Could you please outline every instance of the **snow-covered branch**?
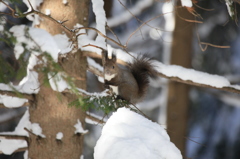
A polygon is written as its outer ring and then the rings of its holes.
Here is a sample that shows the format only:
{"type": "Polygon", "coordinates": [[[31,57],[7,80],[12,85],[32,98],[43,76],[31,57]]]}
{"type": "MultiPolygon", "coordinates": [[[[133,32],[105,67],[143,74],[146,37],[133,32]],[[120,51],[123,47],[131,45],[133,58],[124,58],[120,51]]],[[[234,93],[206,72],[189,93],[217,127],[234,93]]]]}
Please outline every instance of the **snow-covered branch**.
{"type": "Polygon", "coordinates": [[[33,101],[34,99],[34,97],[32,95],[24,93],[14,92],[10,91],[0,90],[0,95],[5,95],[15,97],[28,99],[29,101],[33,101]]]}
{"type": "MultiPolygon", "coordinates": [[[[178,81],[176,82],[184,83],[189,85],[201,87],[212,88],[240,94],[240,86],[238,85],[232,85],[228,79],[222,76],[209,74],[204,72],[197,71],[193,69],[184,68],[180,66],[174,65],[166,65],[160,62],[153,60],[153,64],[158,72],[159,73],[159,77],[163,77],[173,81],[178,81]]],[[[117,62],[122,65],[126,65],[126,56],[125,58],[126,53],[122,52],[119,51],[118,58],[117,62]]],[[[96,54],[92,53],[88,54],[87,52],[85,55],[97,58],[100,58],[100,56],[96,54]]]]}
{"type": "Polygon", "coordinates": [[[214,75],[198,71],[191,69],[184,68],[180,66],[174,65],[165,65],[159,62],[155,62],[154,65],[156,66],[156,70],[159,72],[159,76],[161,76],[170,80],[175,81],[182,83],[188,84],[194,86],[210,88],[212,88],[226,91],[240,94],[240,86],[238,85],[231,85],[228,79],[224,77],[218,75],[214,75]]]}

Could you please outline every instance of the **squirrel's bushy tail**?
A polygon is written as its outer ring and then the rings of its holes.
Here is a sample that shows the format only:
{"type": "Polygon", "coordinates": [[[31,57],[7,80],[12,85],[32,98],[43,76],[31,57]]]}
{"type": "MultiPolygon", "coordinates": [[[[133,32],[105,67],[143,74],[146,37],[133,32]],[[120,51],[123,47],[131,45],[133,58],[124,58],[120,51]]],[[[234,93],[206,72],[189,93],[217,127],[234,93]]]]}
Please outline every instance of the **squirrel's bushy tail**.
{"type": "Polygon", "coordinates": [[[139,90],[138,93],[139,93],[139,97],[142,98],[145,94],[147,90],[149,83],[149,76],[153,78],[155,78],[157,77],[157,73],[152,63],[152,60],[146,57],[142,56],[141,57],[137,57],[131,64],[129,64],[130,69],[137,82],[139,90]]]}

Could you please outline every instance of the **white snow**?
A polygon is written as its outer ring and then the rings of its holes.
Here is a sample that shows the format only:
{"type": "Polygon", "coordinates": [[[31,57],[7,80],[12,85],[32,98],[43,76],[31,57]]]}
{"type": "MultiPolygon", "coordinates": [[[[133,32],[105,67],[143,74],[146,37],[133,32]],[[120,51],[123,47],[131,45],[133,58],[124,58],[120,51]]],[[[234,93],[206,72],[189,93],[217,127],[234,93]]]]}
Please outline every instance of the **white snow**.
{"type": "Polygon", "coordinates": [[[62,2],[65,6],[68,2],[67,0],[62,0],[62,2]]]}
{"type": "Polygon", "coordinates": [[[47,137],[43,134],[42,133],[42,129],[38,123],[32,123],[31,128],[32,132],[36,135],[40,136],[40,137],[44,138],[47,137]]]}
{"type": "Polygon", "coordinates": [[[42,51],[45,51],[51,55],[55,62],[59,61],[58,60],[58,54],[60,51],[57,44],[52,36],[53,35],[51,35],[46,31],[42,29],[36,28],[29,28],[29,33],[31,37],[38,45],[39,46],[40,46],[42,51]]]}
{"type": "Polygon", "coordinates": [[[0,95],[0,103],[3,103],[4,106],[11,108],[15,107],[19,107],[21,106],[26,102],[28,102],[28,100],[23,98],[14,97],[5,95],[0,95]]]}
{"type": "Polygon", "coordinates": [[[192,69],[188,69],[180,66],[174,65],[165,65],[159,62],[154,61],[153,64],[155,67],[156,65],[155,69],[159,72],[169,77],[177,77],[181,79],[186,81],[188,80],[192,81],[196,83],[208,85],[218,88],[226,87],[231,86],[230,82],[224,77],[217,75],[213,75],[203,72],[197,71],[192,69]]]}
{"type": "Polygon", "coordinates": [[[75,129],[76,127],[75,134],[79,133],[81,134],[85,134],[89,131],[88,130],[84,130],[82,126],[82,124],[78,118],[77,124],[74,125],[75,129]]]}
{"type": "Polygon", "coordinates": [[[107,89],[105,90],[99,93],[99,92],[90,93],[82,89],[78,88],[77,88],[79,92],[80,92],[89,96],[92,96],[96,98],[107,96],[110,94],[106,93],[110,90],[107,89]]]}
{"type": "Polygon", "coordinates": [[[61,92],[68,88],[70,88],[70,86],[68,84],[62,77],[65,76],[63,72],[61,72],[57,73],[57,74],[53,76],[49,73],[48,76],[49,81],[51,88],[55,91],[61,92]]]}
{"type": "MultiPolygon", "coordinates": [[[[21,148],[27,147],[27,142],[24,140],[19,140],[5,139],[1,139],[0,142],[0,151],[1,151],[5,154],[9,155],[11,154],[18,149],[21,148]]],[[[29,120],[29,111],[27,110],[19,122],[17,126],[13,132],[1,132],[0,134],[18,135],[27,136],[28,136],[28,132],[24,130],[25,127],[29,129],[31,128],[31,124],[29,120]]]]}
{"type": "Polygon", "coordinates": [[[28,79],[27,77],[22,80],[21,85],[15,86],[14,85],[10,83],[11,84],[6,84],[0,83],[0,90],[3,90],[12,91],[12,87],[13,88],[17,90],[22,93],[33,94],[34,94],[38,93],[39,89],[39,85],[40,85],[38,81],[38,76],[37,72],[33,71],[29,71],[28,79]]]}
{"type": "Polygon", "coordinates": [[[29,136],[28,132],[25,130],[23,129],[26,128],[30,130],[31,128],[31,122],[29,120],[30,116],[28,108],[25,113],[19,122],[17,126],[13,132],[11,133],[25,136],[29,136]]]}
{"type": "Polygon", "coordinates": [[[188,7],[192,7],[192,1],[190,0],[181,0],[182,6],[185,7],[183,6],[188,7]]]}
{"type": "Polygon", "coordinates": [[[27,146],[27,145],[26,141],[22,140],[15,140],[1,139],[0,142],[0,152],[1,150],[4,154],[9,155],[10,155],[15,151],[20,148],[28,147],[27,146]]]}
{"type": "MultiPolygon", "coordinates": [[[[0,11],[2,12],[6,10],[4,9],[7,9],[6,5],[5,5],[2,3],[0,3],[0,11]]],[[[5,3],[9,4],[8,3],[8,2],[5,1],[5,3]]]]}
{"type": "Polygon", "coordinates": [[[228,11],[228,12],[231,18],[233,16],[234,14],[234,13],[231,9],[231,7],[233,3],[233,1],[231,0],[226,0],[226,4],[228,11]]]}
{"type": "MultiPolygon", "coordinates": [[[[102,34],[106,35],[106,31],[105,29],[107,18],[106,20],[106,15],[103,5],[104,7],[104,1],[102,0],[92,0],[92,4],[94,15],[95,13],[96,21],[96,29],[98,29],[102,34]]],[[[98,42],[98,46],[104,49],[106,49],[106,43],[105,38],[98,34],[97,39],[96,37],[96,42],[98,42]]]]}
{"type": "Polygon", "coordinates": [[[30,50],[35,49],[40,50],[39,52],[33,51],[31,51],[31,56],[30,54],[29,62],[27,68],[27,76],[22,79],[19,84],[19,86],[14,86],[11,84],[8,85],[4,84],[0,84],[0,89],[3,90],[12,90],[11,86],[12,87],[23,93],[38,93],[39,89],[38,75],[37,72],[33,71],[32,70],[37,63],[39,63],[37,56],[41,54],[42,52],[46,52],[50,54],[55,62],[59,61],[58,60],[58,55],[60,52],[60,48],[62,52],[63,53],[67,52],[71,49],[66,46],[70,43],[66,43],[67,39],[62,35],[57,36],[54,38],[47,32],[45,30],[36,28],[29,27],[29,28],[23,25],[14,25],[10,30],[16,38],[17,39],[17,43],[15,47],[15,55],[17,59],[22,54],[24,49],[23,49],[22,45],[25,44],[27,49],[30,50]],[[26,34],[26,30],[30,36],[30,38],[28,38],[26,34]],[[65,45],[61,44],[65,43],[65,45]]]}
{"type": "Polygon", "coordinates": [[[58,132],[56,135],[56,139],[58,140],[62,140],[63,136],[63,133],[62,132],[58,132]]]}
{"type": "Polygon", "coordinates": [[[68,37],[67,38],[66,34],[56,34],[58,35],[54,35],[54,40],[55,40],[57,44],[61,54],[68,53],[72,50],[72,47],[68,37]]]}
{"type": "Polygon", "coordinates": [[[93,60],[93,59],[88,57],[87,59],[88,65],[90,65],[102,72],[103,72],[103,67],[99,64],[93,60]]]}
{"type": "Polygon", "coordinates": [[[19,43],[15,45],[14,48],[14,53],[17,60],[24,51],[24,47],[20,44],[19,43]]]}
{"type": "Polygon", "coordinates": [[[51,10],[49,9],[45,9],[45,14],[49,16],[51,15],[51,10]]]}
{"type": "Polygon", "coordinates": [[[25,159],[29,159],[28,156],[28,151],[27,149],[24,153],[23,158],[25,159]]]}
{"type": "MultiPolygon", "coordinates": [[[[30,14],[26,16],[28,17],[27,18],[31,21],[33,21],[33,25],[32,23],[33,26],[41,24],[40,23],[40,19],[39,15],[35,14],[30,14]]],[[[32,6],[34,10],[38,10],[38,8],[43,1],[44,0],[29,0],[32,6]]],[[[28,1],[28,0],[23,0],[23,2],[27,5],[28,9],[27,13],[28,12],[32,11],[31,10],[31,7],[28,1]]]]}
{"type": "Polygon", "coordinates": [[[182,159],[180,151],[176,148],[174,144],[170,142],[170,139],[165,130],[161,126],[156,123],[154,123],[140,115],[125,108],[120,108],[111,116],[103,128],[101,136],[98,141],[94,149],[94,159],[121,159],[125,158],[130,159],[182,159]]]}

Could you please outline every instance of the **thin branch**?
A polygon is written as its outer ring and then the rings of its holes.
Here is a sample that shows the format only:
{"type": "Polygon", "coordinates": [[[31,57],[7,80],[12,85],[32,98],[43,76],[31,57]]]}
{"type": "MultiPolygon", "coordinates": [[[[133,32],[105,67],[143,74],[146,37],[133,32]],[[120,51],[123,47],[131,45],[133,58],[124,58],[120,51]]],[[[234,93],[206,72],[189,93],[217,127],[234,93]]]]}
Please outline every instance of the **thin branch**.
{"type": "Polygon", "coordinates": [[[27,136],[15,135],[4,134],[0,134],[0,140],[3,139],[9,139],[20,140],[24,140],[28,142],[28,137],[27,136]]]}
{"type": "Polygon", "coordinates": [[[100,124],[105,124],[106,122],[95,117],[87,113],[85,113],[86,117],[87,118],[100,124]]]}
{"type": "Polygon", "coordinates": [[[210,46],[218,48],[230,48],[230,46],[223,46],[211,44],[212,43],[201,42],[198,32],[196,33],[197,35],[197,37],[199,45],[202,51],[206,51],[209,45],[210,46]],[[204,47],[202,46],[205,45],[204,47]]]}

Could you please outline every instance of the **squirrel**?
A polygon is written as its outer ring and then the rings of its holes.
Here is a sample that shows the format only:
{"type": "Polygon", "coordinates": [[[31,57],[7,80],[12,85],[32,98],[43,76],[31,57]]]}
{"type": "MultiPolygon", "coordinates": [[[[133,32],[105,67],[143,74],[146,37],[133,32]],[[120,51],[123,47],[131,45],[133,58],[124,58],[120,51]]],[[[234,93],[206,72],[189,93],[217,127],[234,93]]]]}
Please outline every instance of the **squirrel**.
{"type": "Polygon", "coordinates": [[[142,101],[146,93],[147,89],[149,85],[149,76],[153,78],[156,78],[156,71],[153,66],[152,63],[151,59],[148,58],[143,56],[135,58],[133,62],[128,64],[126,69],[119,67],[116,62],[116,55],[113,51],[111,60],[108,57],[107,52],[105,52],[104,71],[104,75],[105,85],[109,86],[112,90],[117,96],[118,98],[123,99],[131,103],[131,104],[135,104],[142,101]]]}

